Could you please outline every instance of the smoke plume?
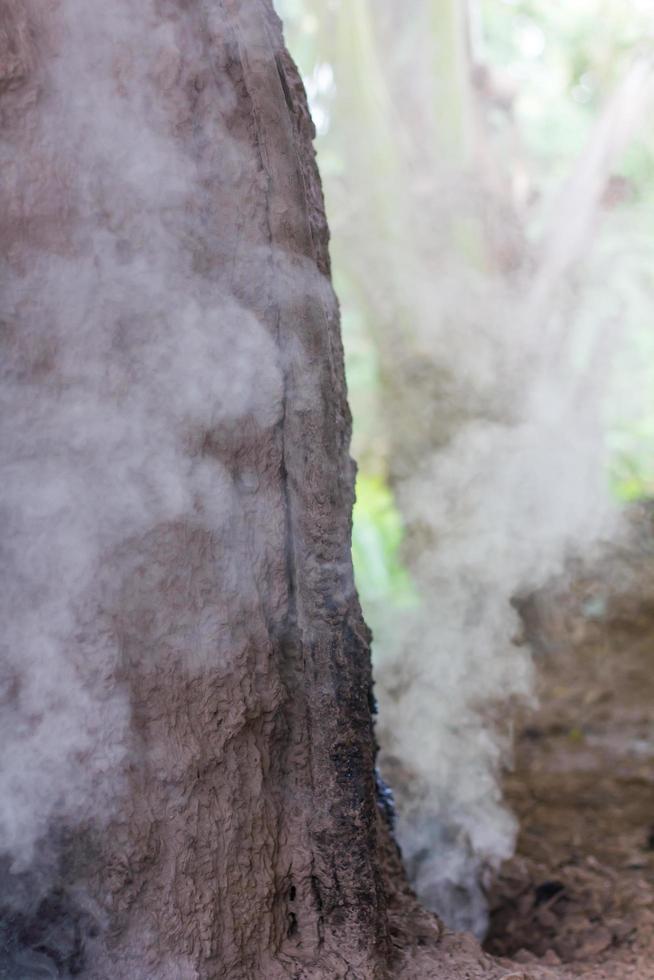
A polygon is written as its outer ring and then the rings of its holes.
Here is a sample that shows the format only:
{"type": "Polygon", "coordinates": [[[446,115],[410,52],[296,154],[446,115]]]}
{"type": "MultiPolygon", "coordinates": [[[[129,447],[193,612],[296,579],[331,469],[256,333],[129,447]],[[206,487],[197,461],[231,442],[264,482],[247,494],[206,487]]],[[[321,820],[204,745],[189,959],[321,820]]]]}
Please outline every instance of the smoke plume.
{"type": "Polygon", "coordinates": [[[348,322],[365,321],[355,338],[378,362],[377,423],[371,422],[371,393],[354,394],[355,446],[364,473],[383,455],[404,528],[402,555],[417,597],[413,606],[363,603],[373,628],[381,770],[396,795],[398,837],[410,877],[420,897],[452,926],[483,934],[488,919],[483,886],[487,871],[512,854],[517,826],[501,797],[501,771],[511,758],[511,712],[514,701],[532,698],[533,664],[517,609],[522,598],[564,572],[571,556],[589,556],[617,531],[620,517],[610,492],[607,470],[605,394],[626,339],[618,318],[602,307],[589,316],[585,279],[577,270],[596,232],[601,197],[611,169],[633,130],[633,116],[641,114],[649,66],[638,60],[608,103],[571,176],[552,206],[542,201],[540,241],[526,234],[524,212],[531,191],[515,185],[501,154],[521,157],[510,100],[484,64],[472,64],[476,25],[466,22],[467,4],[414,1],[407,7],[337,3],[322,15],[330,42],[322,50],[318,29],[309,86],[324,132],[322,150],[336,273],[348,322]],[[492,106],[485,116],[481,96],[492,106]]]}

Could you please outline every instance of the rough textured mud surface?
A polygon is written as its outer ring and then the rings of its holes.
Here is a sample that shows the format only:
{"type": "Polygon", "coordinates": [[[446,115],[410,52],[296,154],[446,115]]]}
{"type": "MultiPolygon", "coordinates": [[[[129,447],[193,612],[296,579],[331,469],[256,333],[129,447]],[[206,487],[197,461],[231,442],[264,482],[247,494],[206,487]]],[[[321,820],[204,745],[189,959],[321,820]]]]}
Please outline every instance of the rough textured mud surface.
{"type": "Polygon", "coordinates": [[[516,765],[505,781],[508,800],[521,821],[516,857],[504,866],[491,891],[492,921],[487,949],[519,959],[527,971],[557,964],[565,976],[654,978],[654,732],[651,719],[654,702],[654,538],[650,517],[644,512],[637,517],[635,533],[622,552],[615,551],[603,565],[579,575],[575,583],[537,598],[527,624],[538,647],[539,709],[522,715],[517,732],[516,765]]]}

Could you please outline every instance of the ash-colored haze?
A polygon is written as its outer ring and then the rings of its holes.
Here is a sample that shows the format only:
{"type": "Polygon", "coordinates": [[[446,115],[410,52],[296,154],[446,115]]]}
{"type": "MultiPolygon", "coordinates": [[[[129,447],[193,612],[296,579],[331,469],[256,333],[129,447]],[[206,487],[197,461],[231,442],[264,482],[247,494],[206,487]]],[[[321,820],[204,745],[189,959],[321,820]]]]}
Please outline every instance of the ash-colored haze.
{"type": "Polygon", "coordinates": [[[574,268],[595,233],[598,204],[612,162],[628,137],[621,122],[641,100],[647,69],[638,64],[610,103],[566,190],[564,213],[543,211],[548,235],[542,248],[526,240],[514,212],[510,176],[484,152],[491,140],[475,100],[463,21],[465,4],[414,1],[400,10],[392,0],[357,4],[334,4],[340,42],[326,45],[323,57],[333,65],[334,89],[322,92],[321,112],[331,114],[324,159],[343,158],[343,170],[325,167],[327,205],[332,227],[336,271],[350,290],[343,299],[365,318],[380,364],[379,424],[370,443],[357,437],[357,404],[355,399],[355,453],[377,456],[381,444],[406,532],[403,555],[421,602],[417,608],[364,608],[373,627],[381,770],[396,794],[398,836],[411,879],[420,897],[452,926],[484,933],[488,915],[482,887],[485,871],[512,853],[516,826],[501,797],[500,772],[511,756],[510,707],[513,698],[532,698],[532,658],[514,602],[563,572],[570,557],[591,555],[620,523],[609,491],[604,440],[603,394],[622,343],[621,324],[599,314],[589,324],[574,268]]]}
{"type": "Polygon", "coordinates": [[[422,602],[417,608],[377,618],[377,687],[380,704],[381,765],[396,792],[399,837],[410,876],[420,897],[451,925],[483,934],[488,919],[483,887],[485,871],[512,854],[516,826],[502,799],[499,776],[511,753],[510,702],[513,697],[531,697],[533,672],[530,649],[521,639],[524,629],[512,602],[562,573],[569,557],[589,555],[617,530],[618,514],[609,492],[601,414],[607,363],[596,364],[592,383],[576,362],[572,337],[560,342],[562,324],[575,324],[570,312],[556,300],[546,332],[522,321],[524,306],[520,289],[507,289],[455,268],[443,255],[428,273],[422,263],[406,267],[408,291],[414,283],[412,334],[395,364],[401,379],[408,383],[417,364],[434,379],[432,393],[409,394],[392,419],[396,495],[407,530],[405,555],[422,602]]]}
{"type": "Polygon", "coordinates": [[[299,970],[348,972],[349,957],[369,973],[386,929],[381,877],[374,863],[375,804],[372,781],[356,782],[372,761],[366,638],[355,603],[347,545],[351,488],[338,319],[329,284],[316,270],[328,268],[322,200],[308,145],[310,129],[292,65],[275,47],[279,34],[268,3],[98,2],[0,3],[0,42],[6,10],[30,20],[24,31],[9,30],[20,60],[5,110],[3,230],[6,246],[4,417],[6,564],[13,591],[3,609],[11,640],[5,663],[3,821],[0,825],[0,971],[21,980],[83,969],[93,977],[175,980],[216,973],[271,977],[299,970]],[[349,831],[352,844],[333,860],[336,842],[349,831]]]}
{"type": "MultiPolygon", "coordinates": [[[[0,681],[0,853],[10,856],[13,873],[30,868],[53,826],[104,823],[120,808],[125,771],[136,750],[130,738],[131,705],[121,683],[121,633],[132,602],[144,634],[157,640],[139,649],[149,659],[191,649],[196,662],[186,662],[189,672],[233,650],[220,608],[188,618],[148,605],[149,573],[128,546],[155,528],[178,520],[217,532],[238,512],[238,489],[217,458],[201,452],[206,432],[275,423],[282,411],[282,374],[274,341],[255,316],[206,274],[207,259],[221,263],[210,230],[203,226],[201,205],[208,176],[228,182],[242,165],[237,144],[227,136],[219,120],[230,104],[214,106],[215,174],[199,173],[189,130],[172,131],[170,121],[184,56],[191,57],[183,19],[154,0],[136,3],[125,0],[65,0],[42,7],[36,2],[6,7],[10,32],[30,18],[37,40],[26,40],[17,71],[16,97],[2,96],[6,135],[0,147],[3,244],[1,434],[3,473],[0,495],[3,528],[0,598],[4,637],[0,681]],[[11,137],[30,126],[31,159],[16,158],[11,137]],[[23,68],[32,76],[21,89],[23,68]]],[[[254,253],[239,265],[254,277],[271,256],[254,253]]],[[[242,591],[244,617],[250,600],[233,555],[233,589],[242,591]]],[[[289,303],[294,282],[289,271],[289,303]]]]}
{"type": "MultiPolygon", "coordinates": [[[[66,57],[33,58],[33,66],[48,61],[38,113],[26,101],[7,122],[10,135],[23,111],[33,131],[30,161],[16,160],[10,136],[0,144],[3,241],[2,484],[0,498],[3,518],[1,604],[5,626],[0,695],[0,852],[11,854],[14,870],[28,868],[53,824],[107,821],[121,801],[124,773],[135,750],[130,738],[131,704],[119,682],[122,648],[116,610],[130,605],[123,582],[143,583],[133,603],[168,652],[192,647],[198,662],[230,655],[230,638],[218,608],[171,630],[172,613],[147,607],[148,579],[126,546],[156,527],[182,519],[213,530],[229,525],[238,510],[238,488],[217,459],[201,452],[203,435],[222,426],[238,434],[251,419],[269,427],[282,415],[282,378],[276,347],[253,313],[242,307],[231,290],[208,285],[206,266],[224,246],[203,226],[201,201],[209,179],[187,151],[193,134],[170,131],[168,112],[180,80],[183,27],[155,0],[62,0],[44,7],[35,1],[11,9],[53,19],[52,44],[66,57]]],[[[392,267],[406,294],[381,297],[379,315],[410,308],[420,359],[449,380],[444,395],[394,419],[394,444],[419,445],[413,464],[397,475],[397,495],[410,529],[419,527],[427,547],[413,549],[411,563],[426,604],[379,638],[382,759],[397,787],[400,839],[420,894],[455,921],[479,928],[485,914],[475,884],[480,865],[510,851],[514,826],[501,803],[496,774],[505,743],[485,720],[485,705],[530,688],[527,654],[510,641],[519,627],[509,599],[561,567],[567,549],[592,542],[608,523],[594,410],[579,411],[574,371],[553,383],[517,329],[521,307],[512,296],[490,294],[459,278],[430,243],[442,213],[418,198],[411,216],[421,262],[400,262],[406,241],[379,250],[378,235],[359,238],[366,281],[384,284],[392,267]],[[434,440],[447,404],[448,425],[434,440]]],[[[220,126],[230,95],[215,113],[216,161],[226,182],[243,165],[238,148],[220,126]]],[[[270,256],[256,253],[238,265],[254,278],[270,256]]],[[[234,555],[231,568],[246,618],[249,598],[234,555]]],[[[294,274],[289,268],[288,303],[293,303],[294,274]]],[[[308,277],[296,289],[321,288],[308,277]]],[[[158,648],[140,651],[156,663],[158,648]]],[[[186,976],[176,963],[170,976],[186,976]]]]}
{"type": "Polygon", "coordinates": [[[566,558],[586,554],[611,533],[616,517],[607,489],[600,446],[580,418],[560,408],[567,392],[550,386],[525,404],[519,420],[511,424],[474,417],[459,427],[445,447],[429,455],[415,473],[398,483],[399,506],[433,541],[432,547],[419,550],[412,564],[424,603],[418,610],[401,617],[389,636],[381,628],[378,672],[381,714],[382,767],[398,779],[398,834],[414,884],[424,901],[439,911],[450,924],[484,933],[487,906],[479,886],[485,869],[512,854],[516,824],[502,801],[499,779],[501,766],[510,760],[511,728],[503,719],[511,696],[529,696],[533,677],[529,648],[518,641],[524,629],[511,602],[563,572],[566,558]]]}

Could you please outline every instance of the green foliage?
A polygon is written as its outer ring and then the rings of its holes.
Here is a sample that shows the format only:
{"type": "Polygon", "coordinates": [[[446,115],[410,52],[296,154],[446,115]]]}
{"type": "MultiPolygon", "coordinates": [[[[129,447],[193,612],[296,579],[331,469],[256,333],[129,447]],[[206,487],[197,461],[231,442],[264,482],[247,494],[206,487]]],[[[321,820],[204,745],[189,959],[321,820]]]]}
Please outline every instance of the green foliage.
{"type": "Polygon", "coordinates": [[[614,451],[612,460],[611,477],[613,489],[618,499],[626,503],[654,498],[654,419],[648,419],[640,425],[633,426],[624,433],[623,443],[626,443],[626,448],[614,451]]]}
{"type": "Polygon", "coordinates": [[[364,604],[392,603],[399,606],[411,605],[417,601],[409,576],[400,559],[400,548],[403,535],[402,520],[390,489],[384,476],[360,473],[356,484],[356,500],[353,516],[353,532],[352,553],[357,584],[364,604]]]}
{"type": "MultiPolygon", "coordinates": [[[[536,0],[481,0],[484,34],[483,57],[499,71],[516,94],[515,107],[519,128],[534,165],[545,183],[557,179],[565,172],[570,156],[580,151],[601,106],[633,58],[654,36],[654,6],[644,2],[624,3],[619,0],[576,0],[575,4],[536,0]]],[[[638,138],[639,151],[630,150],[632,176],[648,182],[654,159],[654,133],[647,133],[638,138]]]]}

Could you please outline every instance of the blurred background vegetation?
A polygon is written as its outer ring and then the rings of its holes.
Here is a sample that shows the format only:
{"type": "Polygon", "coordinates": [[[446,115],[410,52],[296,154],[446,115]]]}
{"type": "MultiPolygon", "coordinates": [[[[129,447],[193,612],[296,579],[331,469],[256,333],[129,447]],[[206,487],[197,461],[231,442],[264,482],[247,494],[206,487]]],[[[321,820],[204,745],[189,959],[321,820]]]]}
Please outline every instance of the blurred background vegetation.
{"type": "Polygon", "coordinates": [[[492,357],[485,359],[462,399],[457,394],[468,370],[465,349],[483,329],[478,312],[505,292],[521,298],[509,315],[529,320],[537,351],[539,330],[559,330],[578,405],[599,398],[601,429],[597,436],[606,452],[606,478],[618,499],[631,502],[654,494],[654,130],[650,125],[650,54],[654,33],[654,6],[647,0],[386,0],[276,0],[289,46],[305,79],[317,132],[316,144],[330,218],[335,285],[341,300],[348,381],[354,420],[354,454],[359,466],[352,549],[358,586],[368,619],[379,629],[395,608],[418,602],[411,575],[411,536],[426,529],[409,525],[395,488],[418,457],[442,444],[473,396],[485,401],[485,414],[506,413],[506,405],[493,405],[492,357]],[[449,322],[463,349],[448,372],[427,351],[447,336],[449,322]],[[428,403],[437,420],[411,426],[428,403]],[[467,296],[473,296],[476,322],[465,326],[467,296]],[[423,285],[436,277],[437,306],[423,285]],[[556,310],[567,310],[561,326],[549,306],[556,295],[556,310]],[[440,320],[440,332],[431,332],[430,320],[440,320]]]}

